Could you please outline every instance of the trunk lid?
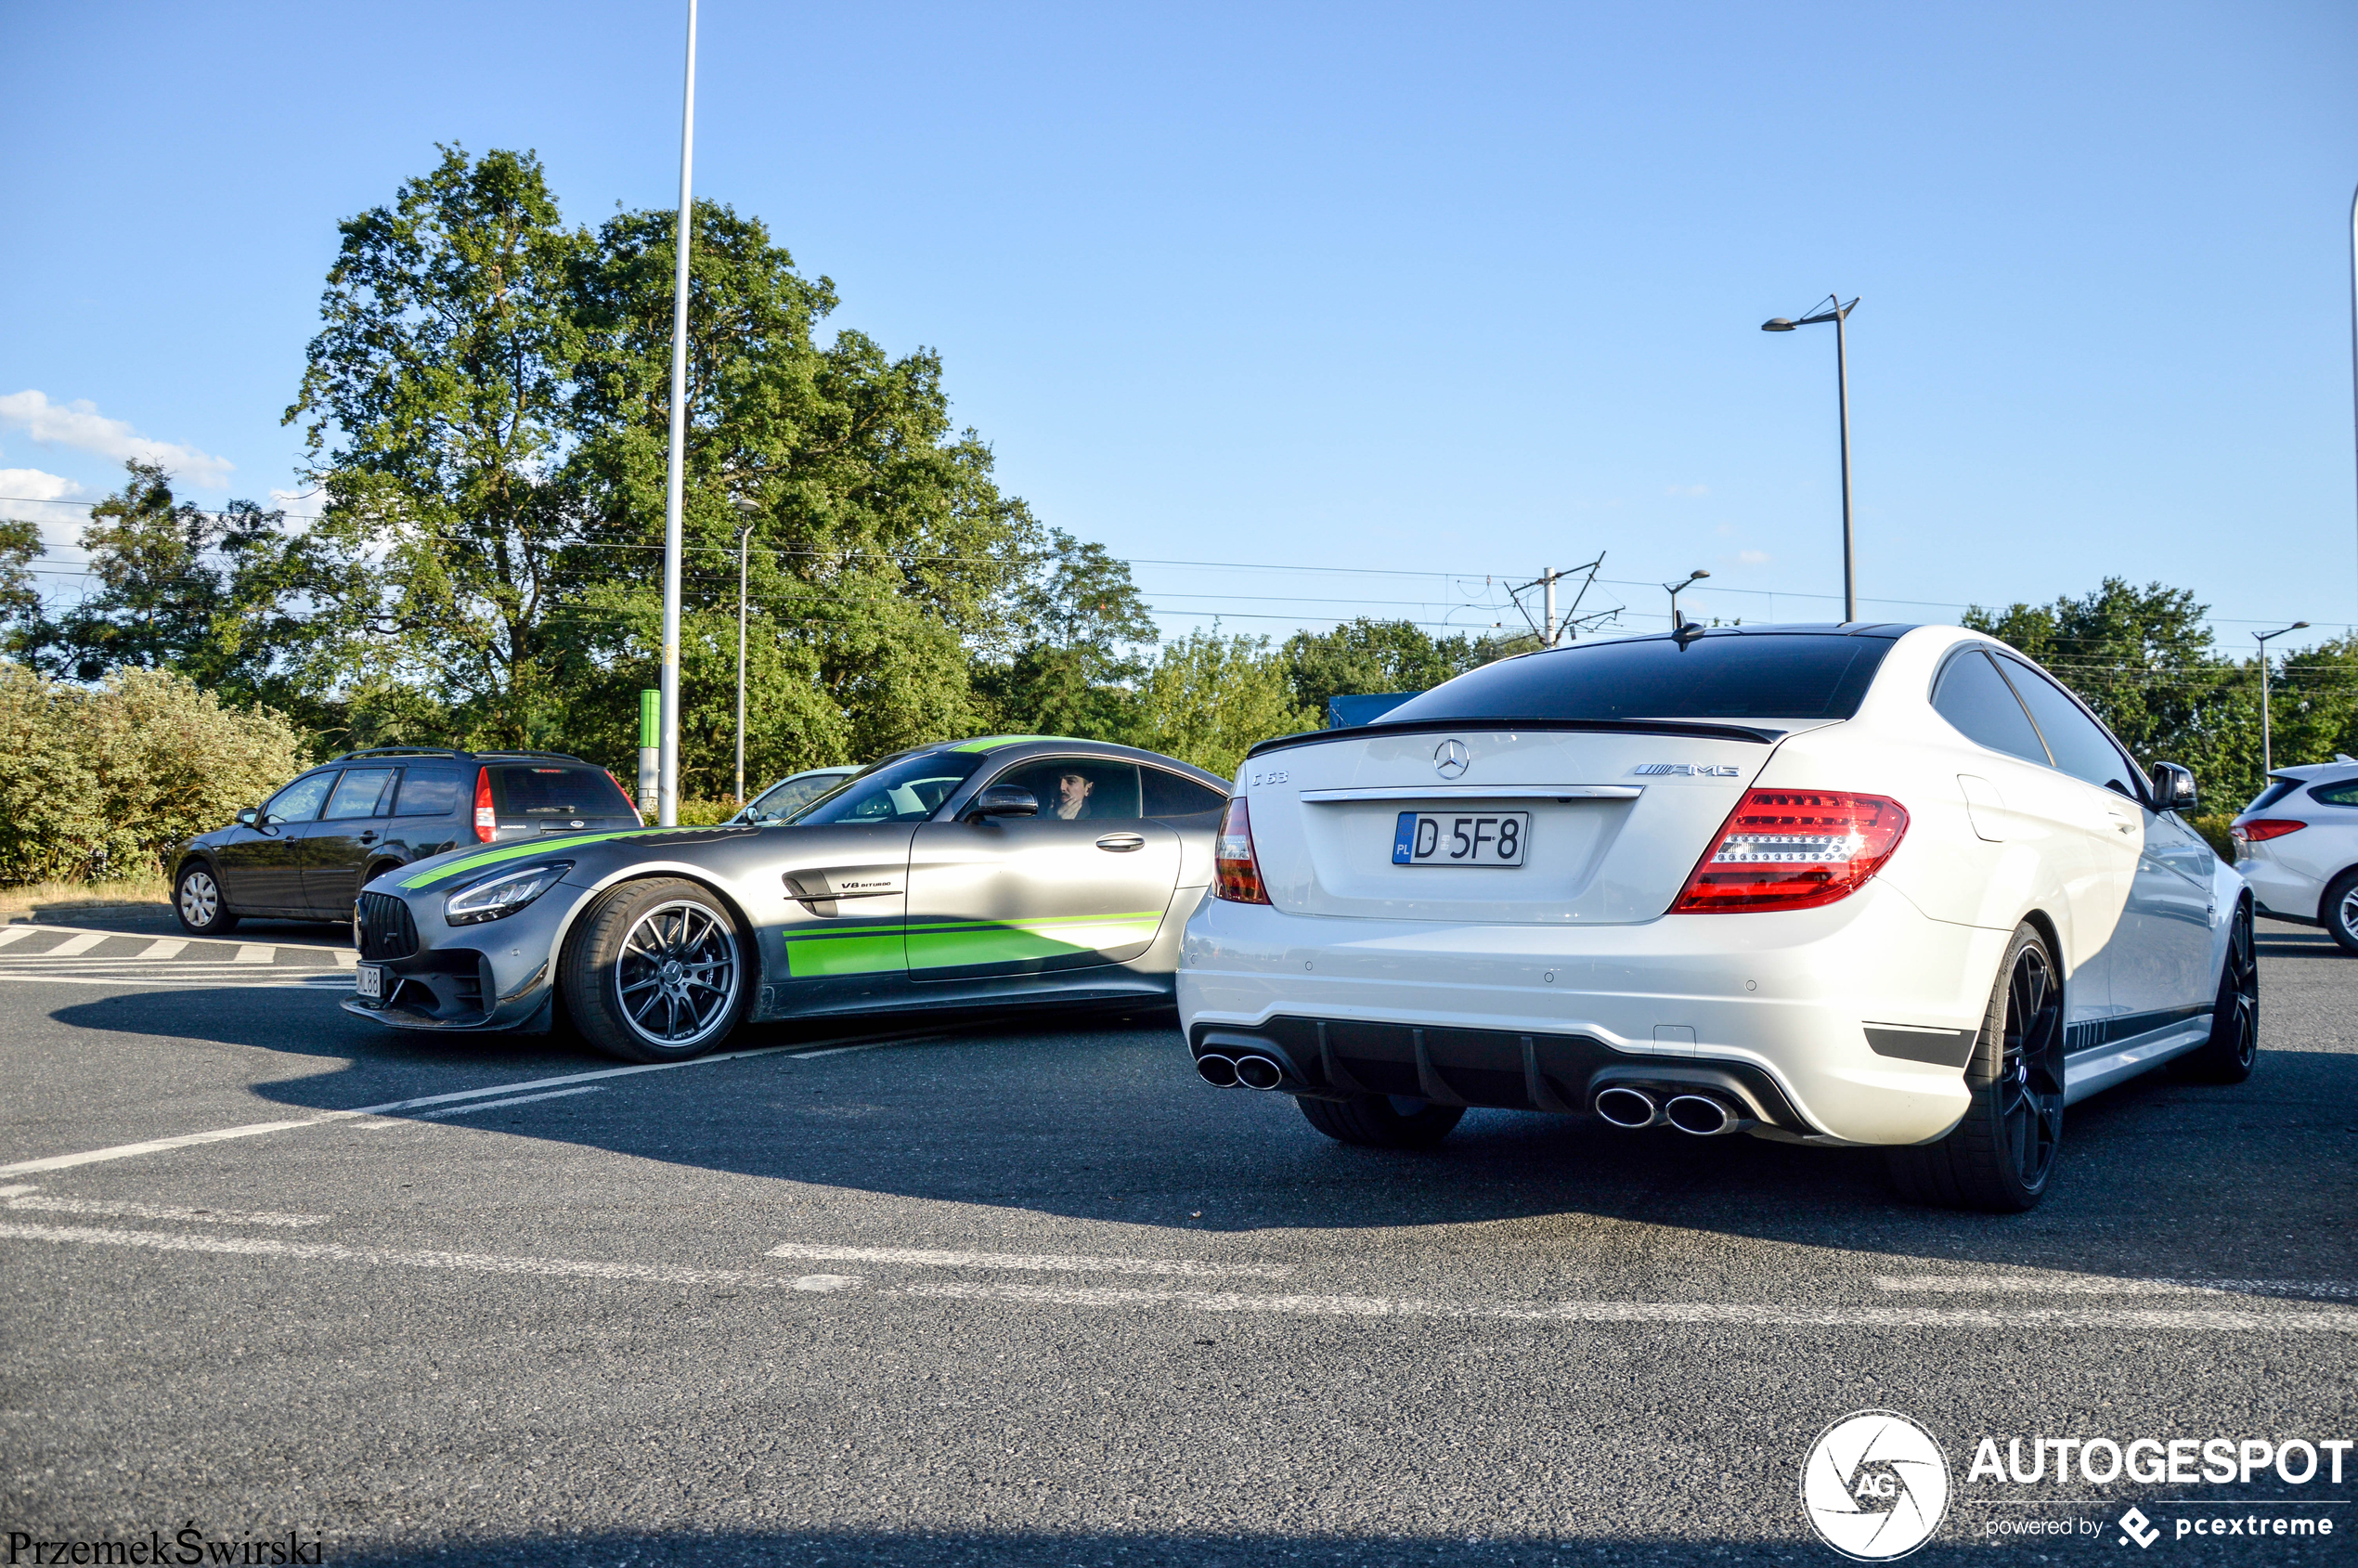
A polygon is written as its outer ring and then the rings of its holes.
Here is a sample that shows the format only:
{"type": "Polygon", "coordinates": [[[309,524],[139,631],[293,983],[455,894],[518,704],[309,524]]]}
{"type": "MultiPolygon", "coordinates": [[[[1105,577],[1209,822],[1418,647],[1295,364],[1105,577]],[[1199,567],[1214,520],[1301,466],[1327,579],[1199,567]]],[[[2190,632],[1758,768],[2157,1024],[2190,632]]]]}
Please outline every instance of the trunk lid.
{"type": "Polygon", "coordinates": [[[1586,728],[1497,725],[1476,721],[1446,729],[1421,725],[1395,735],[1367,733],[1279,747],[1248,759],[1244,771],[1256,856],[1273,904],[1287,913],[1381,919],[1516,924],[1611,924],[1647,921],[1663,914],[1774,748],[1775,730],[1749,739],[1739,730],[1710,725],[1586,728]],[[1468,816],[1525,811],[1530,819],[1522,866],[1395,865],[1392,852],[1404,811],[1468,816]]]}

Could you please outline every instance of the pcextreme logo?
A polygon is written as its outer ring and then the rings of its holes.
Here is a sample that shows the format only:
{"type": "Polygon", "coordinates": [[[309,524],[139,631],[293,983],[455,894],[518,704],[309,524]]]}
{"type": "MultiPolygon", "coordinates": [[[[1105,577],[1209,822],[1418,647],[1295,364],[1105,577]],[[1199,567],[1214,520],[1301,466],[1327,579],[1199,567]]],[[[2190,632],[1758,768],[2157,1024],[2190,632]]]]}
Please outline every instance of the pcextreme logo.
{"type": "Polygon", "coordinates": [[[1814,1531],[1833,1549],[1858,1562],[1885,1562],[1902,1557],[1921,1547],[1936,1532],[1945,1513],[1951,1485],[1947,1461],[1935,1439],[1911,1419],[1888,1410],[1870,1409],[1845,1416],[1821,1432],[1807,1454],[1801,1483],[1802,1502],[1814,1531]]]}

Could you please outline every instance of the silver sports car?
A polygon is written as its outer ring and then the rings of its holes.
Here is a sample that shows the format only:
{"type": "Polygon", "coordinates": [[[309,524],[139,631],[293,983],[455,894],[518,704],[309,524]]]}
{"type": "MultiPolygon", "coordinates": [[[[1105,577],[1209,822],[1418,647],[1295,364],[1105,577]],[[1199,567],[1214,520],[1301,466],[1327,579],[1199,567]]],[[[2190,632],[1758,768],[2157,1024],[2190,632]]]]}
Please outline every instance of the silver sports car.
{"type": "Polygon", "coordinates": [[[593,1043],[632,1061],[677,1060],[712,1049],[742,1020],[1054,1003],[1147,1003],[1171,996],[1179,935],[1212,877],[1212,842],[1227,796],[1225,781],[1168,757],[1112,745],[1036,736],[996,736],[906,751],[875,763],[779,823],[562,834],[460,850],[402,866],[367,884],[356,904],[356,990],[346,1009],[398,1028],[545,1031],[560,1009],[593,1043]]]}

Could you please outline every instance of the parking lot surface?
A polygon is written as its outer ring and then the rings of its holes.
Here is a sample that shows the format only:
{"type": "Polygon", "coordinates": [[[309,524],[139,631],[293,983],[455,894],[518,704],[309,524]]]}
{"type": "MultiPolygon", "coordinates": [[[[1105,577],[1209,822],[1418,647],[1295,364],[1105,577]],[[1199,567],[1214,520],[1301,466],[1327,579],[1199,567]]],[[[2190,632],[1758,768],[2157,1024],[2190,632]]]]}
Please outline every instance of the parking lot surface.
{"type": "Polygon", "coordinates": [[[1874,1156],[1478,1110],[1437,1151],[1382,1153],[1330,1144],[1284,1099],[1199,1085],[1169,1017],[1020,1018],[920,1034],[742,1032],[722,1059],[632,1070],[558,1039],[448,1039],[383,1030],[337,1010],[349,963],[337,929],[276,925],[184,947],[136,920],[0,928],[0,1285],[6,1307],[1,1527],[42,1539],[292,1540],[330,1562],[1104,1563],[1839,1561],[1812,1536],[1798,1490],[1812,1438],[1849,1411],[1898,1410],[1940,1440],[1951,1475],[1942,1528],[1914,1562],[2144,1558],[2113,1522],[2133,1504],[2159,1531],[2149,1555],[2178,1562],[2358,1560],[2358,1451],[2343,1481],[2054,1484],[1967,1475],[1981,1438],[2257,1439],[2358,1439],[2358,1270],[2349,1226],[2358,1123],[2358,967],[2318,932],[2263,921],[2262,1059],[2249,1082],[2222,1089],[2153,1076],[2071,1109],[2054,1191],[2033,1214],[2004,1218],[1901,1206],[1874,1156]],[[2333,1536],[2175,1535],[2178,1519],[2330,1519],[2333,1536]]]}

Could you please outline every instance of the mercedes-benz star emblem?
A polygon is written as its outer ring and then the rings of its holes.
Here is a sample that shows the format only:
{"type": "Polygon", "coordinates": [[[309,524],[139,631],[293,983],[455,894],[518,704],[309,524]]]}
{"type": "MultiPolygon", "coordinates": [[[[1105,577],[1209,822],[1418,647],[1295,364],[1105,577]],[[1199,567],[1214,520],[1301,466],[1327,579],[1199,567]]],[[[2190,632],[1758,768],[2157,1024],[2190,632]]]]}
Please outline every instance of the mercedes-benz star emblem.
{"type": "Polygon", "coordinates": [[[1468,749],[1460,740],[1451,739],[1441,744],[1434,752],[1434,763],[1437,773],[1444,779],[1453,780],[1464,775],[1470,765],[1470,755],[1468,749]]]}

